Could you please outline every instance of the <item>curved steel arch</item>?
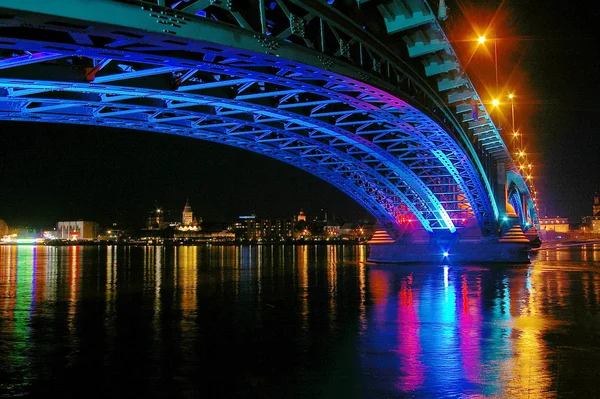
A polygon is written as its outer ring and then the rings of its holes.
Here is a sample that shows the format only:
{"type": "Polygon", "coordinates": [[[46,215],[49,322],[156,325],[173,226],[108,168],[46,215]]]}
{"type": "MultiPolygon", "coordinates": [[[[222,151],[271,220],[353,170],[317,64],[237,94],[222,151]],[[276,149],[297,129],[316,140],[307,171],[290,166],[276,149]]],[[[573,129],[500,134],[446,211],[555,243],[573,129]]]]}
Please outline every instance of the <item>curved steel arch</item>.
{"type": "MultiPolygon", "coordinates": [[[[0,114],[0,119],[37,121],[40,115],[45,115],[44,121],[52,121],[52,111],[78,108],[82,115],[75,113],[64,119],[79,123],[102,125],[104,121],[125,116],[146,118],[142,126],[139,119],[131,118],[124,128],[158,131],[171,131],[192,136],[245,148],[279,159],[305,169],[297,159],[314,158],[322,163],[326,160],[332,165],[351,164],[353,169],[365,174],[364,179],[387,188],[386,202],[398,196],[402,201],[394,206],[399,207],[404,204],[427,229],[431,231],[430,223],[408,197],[389,181],[376,173],[366,162],[386,162],[365,144],[352,144],[363,151],[362,160],[354,158],[349,154],[311,138],[295,133],[294,126],[288,126],[287,130],[264,124],[265,120],[248,121],[225,115],[239,115],[239,111],[254,112],[262,116],[270,114],[268,108],[239,102],[222,103],[221,99],[207,96],[168,94],[147,89],[143,91],[143,98],[157,98],[170,101],[171,108],[104,102],[99,98],[83,100],[69,99],[31,98],[20,90],[33,91],[50,89],[82,93],[100,92],[104,95],[131,96],[132,92],[126,87],[105,86],[84,84],[67,84],[60,82],[31,83],[27,81],[5,80],[0,78],[0,86],[9,87],[16,96],[0,98],[0,103],[18,112],[0,114]],[[221,109],[219,114],[185,110],[200,104],[221,109]],[[191,121],[201,127],[174,125],[168,122],[191,121]],[[209,133],[236,137],[236,140],[217,140],[209,133]],[[279,144],[279,152],[273,152],[270,143],[279,144]],[[306,153],[294,153],[290,150],[303,149],[306,153]],[[163,116],[176,111],[178,116],[163,116]],[[88,117],[87,121],[80,121],[77,117],[88,117]],[[28,108],[33,102],[38,106],[28,108]],[[240,127],[251,128],[243,131],[240,127]],[[182,101],[176,105],[171,102],[182,101]]],[[[426,186],[415,177],[410,177],[411,172],[404,165],[391,167],[406,183],[406,190],[420,185],[424,191],[426,186]]],[[[315,124],[292,115],[268,115],[277,120],[284,120],[288,123],[305,122],[319,132],[329,133],[329,137],[341,138],[328,128],[319,128],[315,124]]],[[[378,218],[384,222],[390,215],[384,217],[380,214],[378,218]]],[[[398,224],[398,217],[388,221],[398,224]]],[[[295,127],[307,127],[300,123],[295,127]]],[[[347,194],[356,199],[356,194],[347,194]]],[[[387,209],[388,213],[398,212],[387,209]]]]}
{"type": "Polygon", "coordinates": [[[515,170],[509,170],[507,173],[507,189],[508,193],[507,197],[517,212],[523,227],[526,231],[530,227],[535,226],[539,229],[539,220],[536,208],[527,184],[522,175],[515,170]],[[524,196],[526,203],[526,210],[523,209],[522,196],[524,196]],[[531,223],[527,220],[531,220],[531,223]]]}
{"type": "MultiPolygon", "coordinates": [[[[306,171],[328,182],[355,200],[382,222],[391,227],[398,227],[398,220],[390,216],[403,215],[399,201],[394,202],[393,193],[386,192],[386,188],[378,186],[378,181],[371,176],[365,175],[351,168],[339,170],[331,170],[316,162],[301,159],[292,157],[284,151],[268,146],[257,146],[245,138],[233,137],[199,129],[195,132],[193,137],[204,140],[248,150],[277,159],[306,171]],[[367,191],[371,195],[366,195],[367,191]]],[[[16,121],[104,126],[126,129],[140,130],[186,137],[190,137],[188,130],[184,129],[177,130],[172,128],[162,129],[160,125],[156,125],[128,120],[98,120],[94,121],[83,115],[50,115],[46,114],[28,117],[21,113],[3,115],[2,119],[16,121]]]]}
{"type": "MultiPolygon", "coordinates": [[[[331,173],[340,173],[339,168],[347,162],[365,176],[365,182],[343,190],[364,205],[381,220],[397,224],[399,215],[408,210],[430,231],[438,229],[453,231],[470,220],[476,220],[484,231],[497,220],[497,210],[486,178],[481,176],[473,159],[457,140],[430,117],[399,98],[354,79],[300,63],[246,50],[179,38],[177,44],[165,37],[129,29],[129,34],[139,33],[134,39],[110,26],[94,25],[94,34],[109,41],[108,46],[98,47],[91,43],[60,43],[5,36],[0,47],[29,54],[16,54],[0,60],[0,69],[10,71],[0,84],[7,89],[6,97],[0,99],[3,108],[0,118],[22,120],[42,119],[80,123],[82,117],[95,118],[87,123],[104,123],[109,120],[116,126],[121,126],[126,117],[132,127],[143,121],[146,130],[173,132],[215,130],[218,126],[200,126],[211,115],[193,108],[208,107],[220,117],[236,115],[237,125],[218,127],[220,135],[246,138],[244,147],[263,153],[273,150],[264,146],[268,139],[279,145],[275,157],[299,166],[310,156],[322,162],[325,156],[337,169],[329,169],[331,173]],[[308,150],[317,140],[321,154],[292,154],[292,144],[308,150]],[[59,73],[62,81],[40,79],[36,76],[51,68],[59,73]],[[187,57],[164,55],[164,51],[179,51],[183,48],[190,52],[187,57]],[[269,138],[247,128],[277,132],[281,137],[269,138]],[[222,88],[233,92],[210,96],[205,93],[222,88]],[[208,79],[202,72],[221,75],[220,79],[208,79]],[[140,78],[154,80],[150,88],[140,78]],[[154,111],[150,114],[148,101],[154,101],[154,111]],[[351,158],[338,158],[341,151],[351,158]],[[387,215],[375,210],[385,208],[387,215]],[[124,40],[130,41],[127,45],[118,44],[124,40]],[[144,44],[148,37],[152,45],[144,44]]],[[[65,27],[38,24],[48,31],[73,32],[65,27]]],[[[337,61],[337,67],[351,76],[357,73],[337,61]]],[[[333,182],[341,181],[322,171],[318,171],[333,182]]],[[[303,49],[302,53],[314,61],[315,55],[303,49]]],[[[230,34],[230,30],[221,27],[221,31],[230,34]]]]}

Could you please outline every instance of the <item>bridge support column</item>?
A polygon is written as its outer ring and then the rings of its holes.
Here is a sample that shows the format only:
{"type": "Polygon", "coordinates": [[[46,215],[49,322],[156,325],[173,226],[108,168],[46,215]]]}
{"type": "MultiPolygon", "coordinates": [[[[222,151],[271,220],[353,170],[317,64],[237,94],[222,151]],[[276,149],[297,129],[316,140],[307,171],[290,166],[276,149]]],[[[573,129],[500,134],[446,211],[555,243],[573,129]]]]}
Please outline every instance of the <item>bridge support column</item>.
{"type": "Polygon", "coordinates": [[[507,201],[506,173],[507,173],[505,164],[500,161],[497,165],[497,169],[496,188],[495,192],[496,198],[496,202],[498,209],[499,214],[501,218],[506,215],[507,209],[506,205],[507,201]]]}
{"type": "Polygon", "coordinates": [[[369,243],[369,252],[368,261],[379,263],[419,263],[442,264],[503,263],[514,263],[525,264],[530,263],[529,254],[532,245],[528,243],[512,243],[500,242],[496,239],[466,240],[462,241],[455,235],[439,238],[434,236],[427,242],[415,242],[408,240],[369,243]]]}

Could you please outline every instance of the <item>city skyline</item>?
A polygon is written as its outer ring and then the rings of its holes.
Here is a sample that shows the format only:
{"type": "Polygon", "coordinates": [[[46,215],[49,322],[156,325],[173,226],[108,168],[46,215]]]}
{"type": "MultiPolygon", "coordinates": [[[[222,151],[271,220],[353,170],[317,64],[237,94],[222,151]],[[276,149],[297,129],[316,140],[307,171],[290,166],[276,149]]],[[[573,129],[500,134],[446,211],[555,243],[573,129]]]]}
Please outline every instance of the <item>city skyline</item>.
{"type": "Polygon", "coordinates": [[[288,218],[303,210],[311,214],[324,209],[337,218],[357,219],[372,218],[360,206],[333,187],[303,171],[269,158],[251,152],[203,141],[136,131],[61,124],[44,126],[48,129],[61,129],[54,132],[67,140],[59,142],[42,131],[23,134],[26,123],[4,122],[0,125],[7,144],[0,149],[0,161],[4,170],[9,167],[7,159],[25,145],[34,146],[29,155],[35,158],[37,163],[44,165],[44,170],[34,173],[28,169],[34,161],[28,157],[14,156],[10,166],[12,172],[2,176],[5,193],[19,197],[19,189],[26,193],[17,202],[0,202],[0,218],[12,225],[55,225],[58,220],[93,220],[106,225],[116,222],[143,226],[149,213],[158,204],[179,219],[187,198],[195,213],[208,222],[222,222],[235,220],[239,215],[254,213],[275,218],[288,218]],[[238,162],[252,163],[254,168],[239,168],[228,160],[228,156],[236,158],[238,162]],[[229,174],[232,184],[219,184],[222,173],[229,174]],[[111,160],[104,158],[117,144],[122,151],[113,152],[111,160]],[[86,154],[87,163],[77,167],[81,154],[86,154]],[[268,201],[276,193],[280,201],[268,201]],[[85,189],[77,189],[79,183],[87,185],[85,189]],[[68,191],[70,196],[60,196],[68,191]]]}

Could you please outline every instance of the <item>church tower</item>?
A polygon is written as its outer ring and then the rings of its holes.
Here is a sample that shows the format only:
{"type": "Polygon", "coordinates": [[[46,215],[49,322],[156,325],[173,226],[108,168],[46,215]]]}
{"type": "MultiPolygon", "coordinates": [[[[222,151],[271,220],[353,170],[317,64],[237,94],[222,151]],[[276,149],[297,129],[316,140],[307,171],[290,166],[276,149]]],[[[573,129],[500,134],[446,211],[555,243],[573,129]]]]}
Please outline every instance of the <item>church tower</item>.
{"type": "Polygon", "coordinates": [[[190,226],[192,225],[194,220],[192,211],[188,200],[186,200],[186,203],[183,210],[182,215],[182,225],[185,226],[190,226]]]}
{"type": "Polygon", "coordinates": [[[299,222],[303,221],[306,222],[306,217],[302,209],[301,209],[297,217],[297,221],[299,222]]]}
{"type": "Polygon", "coordinates": [[[600,197],[597,191],[594,195],[593,204],[593,211],[592,216],[600,216],[600,197]]]}

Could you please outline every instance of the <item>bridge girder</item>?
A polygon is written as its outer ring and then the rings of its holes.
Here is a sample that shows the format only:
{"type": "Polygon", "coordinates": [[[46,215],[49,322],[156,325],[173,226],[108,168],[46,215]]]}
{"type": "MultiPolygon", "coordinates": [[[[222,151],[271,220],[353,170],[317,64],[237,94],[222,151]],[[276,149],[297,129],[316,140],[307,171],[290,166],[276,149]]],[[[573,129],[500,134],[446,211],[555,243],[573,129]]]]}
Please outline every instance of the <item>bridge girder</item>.
{"type": "MultiPolygon", "coordinates": [[[[460,129],[443,102],[410,67],[369,45],[358,35],[344,43],[353,26],[326,17],[332,11],[317,2],[276,1],[288,18],[289,26],[274,37],[267,36],[266,17],[259,15],[259,32],[252,31],[252,11],[226,10],[243,29],[139,2],[98,1],[93,3],[69,1],[58,9],[37,0],[25,6],[8,0],[8,15],[15,10],[46,12],[54,16],[20,12],[18,17],[2,21],[0,48],[5,49],[0,64],[0,87],[7,89],[0,99],[0,119],[107,125],[190,136],[246,148],[292,164],[329,181],[363,205],[381,221],[398,229],[403,221],[415,218],[429,231],[448,230],[477,223],[486,236],[495,232],[498,216],[490,186],[465,131],[460,129]],[[319,21],[321,44],[309,40],[305,29],[311,21],[319,21]],[[48,39],[23,34],[23,26],[35,31],[54,32],[48,39]],[[324,30],[339,41],[338,51],[325,45],[324,30]],[[359,65],[350,65],[355,47],[363,47],[359,65]],[[306,12],[300,19],[284,6],[288,3],[306,12]],[[169,30],[155,23],[168,20],[169,30]],[[119,18],[105,19],[117,11],[119,18]],[[293,43],[282,41],[294,37],[293,43]]],[[[199,12],[207,9],[206,2],[187,2],[185,8],[199,12]]],[[[445,82],[442,90],[452,90],[452,83],[445,82]]]]}

